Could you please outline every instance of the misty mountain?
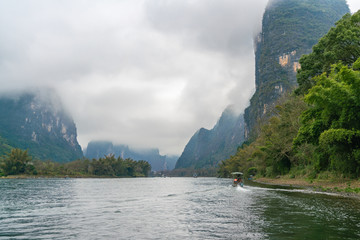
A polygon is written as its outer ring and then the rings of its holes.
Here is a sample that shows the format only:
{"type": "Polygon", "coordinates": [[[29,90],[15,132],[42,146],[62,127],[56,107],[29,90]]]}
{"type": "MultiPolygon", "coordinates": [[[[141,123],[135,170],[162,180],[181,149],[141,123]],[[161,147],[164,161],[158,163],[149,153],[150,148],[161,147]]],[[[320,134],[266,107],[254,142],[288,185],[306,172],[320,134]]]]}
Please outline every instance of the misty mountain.
{"type": "Polygon", "coordinates": [[[237,149],[244,141],[244,122],[243,115],[237,115],[230,106],[222,113],[222,115],[216,124],[213,129],[209,130],[202,128],[194,134],[186,146],[175,167],[176,169],[183,168],[193,168],[197,169],[202,168],[215,167],[220,161],[225,159],[235,153],[237,149]]]}
{"type": "Polygon", "coordinates": [[[85,156],[90,159],[96,158],[95,159],[106,156],[113,153],[116,157],[120,157],[124,159],[129,158],[139,161],[140,160],[144,160],[150,163],[153,171],[172,170],[178,157],[171,156],[169,157],[161,155],[160,154],[158,149],[145,149],[139,150],[131,149],[126,145],[115,145],[111,142],[107,141],[92,141],[88,143],[85,156]]]}
{"type": "Polygon", "coordinates": [[[286,92],[293,89],[297,85],[296,78],[297,71],[300,67],[299,60],[302,55],[310,53],[312,48],[324,34],[326,34],[343,15],[349,12],[349,8],[344,0],[270,0],[263,16],[262,26],[262,30],[255,40],[256,47],[255,51],[256,71],[255,77],[256,90],[250,101],[250,106],[245,110],[246,138],[247,138],[259,119],[263,119],[272,109],[277,99],[286,92]]]}
{"type": "Polygon", "coordinates": [[[9,149],[14,148],[28,149],[30,154],[36,159],[45,160],[51,160],[59,162],[69,162],[77,159],[82,158],[83,154],[80,146],[77,140],[77,132],[75,124],[72,118],[66,112],[63,108],[60,100],[54,91],[48,90],[45,90],[32,93],[27,93],[15,95],[0,96],[0,150],[2,154],[9,151],[9,149]]]}
{"type": "Polygon", "coordinates": [[[300,67],[299,60],[302,55],[311,52],[312,46],[346,13],[350,11],[344,0],[270,0],[263,16],[261,33],[254,39],[255,43],[256,79],[256,90],[250,101],[250,105],[245,111],[244,115],[237,116],[231,113],[230,109],[225,110],[216,126],[211,130],[201,129],[195,133],[186,146],[176,165],[176,168],[206,168],[216,166],[222,160],[226,159],[236,152],[237,148],[247,139],[259,119],[263,119],[270,112],[278,98],[296,86],[296,73],[300,67]]]}

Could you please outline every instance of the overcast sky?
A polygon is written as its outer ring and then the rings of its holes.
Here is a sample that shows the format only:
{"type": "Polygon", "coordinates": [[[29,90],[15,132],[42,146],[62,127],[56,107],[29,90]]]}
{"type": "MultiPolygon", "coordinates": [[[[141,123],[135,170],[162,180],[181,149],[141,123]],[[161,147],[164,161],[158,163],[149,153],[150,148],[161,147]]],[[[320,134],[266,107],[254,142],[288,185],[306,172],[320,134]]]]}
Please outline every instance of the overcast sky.
{"type": "MultiPolygon", "coordinates": [[[[180,155],[191,136],[201,127],[212,128],[228,104],[235,104],[239,110],[244,110],[254,90],[254,69],[253,36],[261,29],[261,19],[267,0],[99,0],[0,0],[0,77],[1,91],[18,90],[34,87],[50,87],[57,90],[67,108],[72,115],[77,126],[79,143],[85,148],[90,140],[109,140],[115,143],[144,148],[159,148],[162,154],[175,154],[180,155]]],[[[348,1],[353,12],[360,8],[359,0],[348,1]]]]}

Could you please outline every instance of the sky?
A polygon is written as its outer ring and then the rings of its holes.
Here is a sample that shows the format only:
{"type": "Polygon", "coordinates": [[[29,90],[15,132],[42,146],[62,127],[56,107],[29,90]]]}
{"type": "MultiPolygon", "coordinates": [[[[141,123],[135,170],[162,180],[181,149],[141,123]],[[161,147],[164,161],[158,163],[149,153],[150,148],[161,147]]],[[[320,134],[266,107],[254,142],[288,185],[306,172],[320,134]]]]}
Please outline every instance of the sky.
{"type": "Polygon", "coordinates": [[[360,8],[360,1],[358,0],[347,0],[347,2],[349,6],[350,10],[352,13],[357,12],[360,8]]]}
{"type": "MultiPolygon", "coordinates": [[[[223,110],[230,104],[234,104],[240,113],[248,104],[255,87],[253,38],[261,30],[261,19],[267,0],[83,0],[0,0],[0,93],[45,87],[55,89],[76,123],[79,142],[84,149],[90,140],[106,140],[136,148],[159,148],[161,154],[180,155],[186,144],[194,133],[201,127],[210,129],[215,125],[223,110]]],[[[360,8],[360,0],[350,0],[349,4],[352,12],[360,8]]]]}

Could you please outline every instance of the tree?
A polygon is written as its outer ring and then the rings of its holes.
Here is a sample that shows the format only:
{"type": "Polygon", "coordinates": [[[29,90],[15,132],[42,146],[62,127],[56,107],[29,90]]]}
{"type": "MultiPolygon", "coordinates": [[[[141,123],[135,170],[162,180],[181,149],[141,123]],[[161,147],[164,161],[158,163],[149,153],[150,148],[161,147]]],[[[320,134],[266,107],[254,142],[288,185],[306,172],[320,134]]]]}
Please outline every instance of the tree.
{"type": "Polygon", "coordinates": [[[352,15],[347,14],[340,20],[336,23],[336,27],[331,28],[329,32],[323,37],[319,41],[313,48],[313,52],[310,54],[302,56],[300,60],[301,68],[297,75],[297,79],[299,86],[296,93],[305,94],[316,84],[313,78],[320,75],[325,72],[328,75],[331,71],[331,65],[340,62],[346,66],[351,66],[360,56],[360,11],[352,15]]]}
{"type": "Polygon", "coordinates": [[[293,150],[293,139],[296,135],[300,126],[299,116],[307,107],[300,96],[287,95],[280,99],[276,107],[276,111],[267,124],[261,124],[260,128],[259,135],[255,141],[248,145],[244,145],[238,149],[237,153],[226,160],[221,162],[219,166],[219,175],[224,177],[229,176],[230,172],[239,171],[244,172],[251,176],[255,172],[268,176],[275,176],[288,173],[291,167],[299,164],[299,158],[293,150]],[[252,172],[248,170],[252,168],[252,172]]]}
{"type": "Polygon", "coordinates": [[[136,171],[139,176],[144,176],[142,177],[148,176],[148,175],[151,170],[151,166],[147,161],[141,160],[137,162],[137,167],[136,171]]]}
{"type": "Polygon", "coordinates": [[[311,107],[302,114],[302,125],[294,141],[294,145],[298,146],[305,143],[309,143],[318,146],[322,156],[320,164],[322,168],[331,168],[338,171],[356,176],[360,176],[360,70],[360,57],[351,68],[340,63],[333,66],[330,74],[323,73],[322,75],[314,78],[315,86],[310,89],[308,94],[305,96],[305,100],[311,107]]]}
{"type": "Polygon", "coordinates": [[[32,164],[31,165],[32,158],[28,155],[28,151],[26,150],[24,151],[20,149],[14,148],[16,149],[12,149],[10,153],[9,153],[3,157],[2,166],[3,171],[5,175],[13,175],[18,174],[31,173],[35,170],[32,164]]]}

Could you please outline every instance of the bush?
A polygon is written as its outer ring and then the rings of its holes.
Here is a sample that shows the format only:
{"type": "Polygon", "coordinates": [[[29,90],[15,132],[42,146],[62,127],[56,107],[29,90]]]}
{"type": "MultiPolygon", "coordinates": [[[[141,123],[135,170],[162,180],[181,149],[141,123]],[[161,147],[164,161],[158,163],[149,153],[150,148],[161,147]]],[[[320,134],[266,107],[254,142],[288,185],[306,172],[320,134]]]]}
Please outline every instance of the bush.
{"type": "Polygon", "coordinates": [[[247,174],[248,176],[252,176],[250,175],[255,176],[257,173],[257,168],[256,167],[252,167],[248,169],[247,174]]]}
{"type": "Polygon", "coordinates": [[[4,175],[26,174],[29,169],[29,171],[33,170],[30,166],[32,159],[28,154],[27,150],[16,149],[12,149],[11,152],[1,158],[3,158],[2,164],[1,166],[4,173],[4,175]]]}

